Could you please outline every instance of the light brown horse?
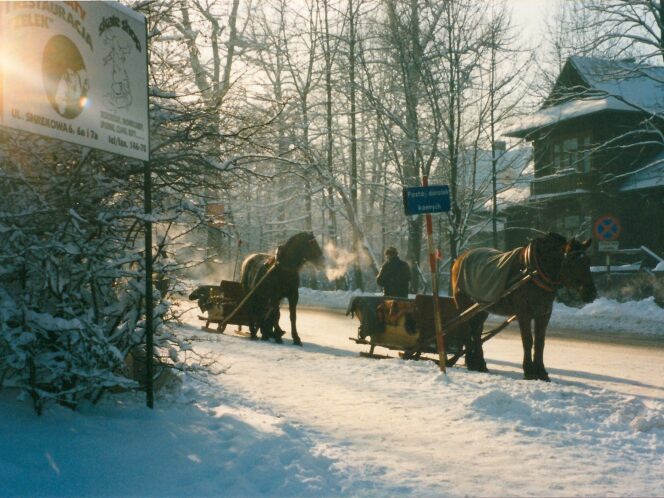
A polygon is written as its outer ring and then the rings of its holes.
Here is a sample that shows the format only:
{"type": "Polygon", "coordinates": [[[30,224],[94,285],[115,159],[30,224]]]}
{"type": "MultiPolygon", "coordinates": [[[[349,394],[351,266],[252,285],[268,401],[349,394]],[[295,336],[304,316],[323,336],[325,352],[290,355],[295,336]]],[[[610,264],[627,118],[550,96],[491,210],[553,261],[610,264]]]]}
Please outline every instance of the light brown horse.
{"type": "Polygon", "coordinates": [[[261,330],[261,338],[265,340],[273,338],[280,343],[283,332],[279,326],[279,306],[282,299],[288,299],[290,316],[291,334],[294,344],[302,345],[296,326],[296,309],[299,298],[299,271],[307,261],[319,268],[323,268],[324,258],[321,249],[312,232],[303,232],[295,235],[277,249],[276,256],[262,253],[255,253],[246,257],[242,263],[240,280],[245,293],[254,292],[247,302],[251,322],[249,326],[252,339],[256,339],[258,330],[261,330]]]}
{"type": "MultiPolygon", "coordinates": [[[[506,267],[505,289],[529,272],[533,275],[531,280],[507,295],[500,297],[487,311],[505,316],[516,315],[520,329],[524,354],[523,361],[524,378],[550,381],[549,376],[545,368],[543,358],[546,329],[550,318],[557,289],[563,287],[579,292],[584,302],[593,302],[597,293],[590,271],[590,262],[586,252],[591,243],[590,238],[583,243],[574,239],[568,240],[555,232],[533,240],[526,246],[514,251],[508,260],[502,259],[506,267]]],[[[472,285],[464,276],[470,274],[482,274],[487,267],[472,268],[482,260],[475,257],[480,249],[472,249],[460,255],[452,266],[451,276],[452,290],[457,308],[460,313],[477,302],[493,302],[493,299],[485,299],[472,290],[472,285]]],[[[488,371],[483,353],[481,335],[484,323],[489,313],[485,310],[469,320],[470,332],[466,345],[466,365],[469,370],[488,371]]],[[[496,254],[491,258],[494,262],[508,253],[496,254]]]]}

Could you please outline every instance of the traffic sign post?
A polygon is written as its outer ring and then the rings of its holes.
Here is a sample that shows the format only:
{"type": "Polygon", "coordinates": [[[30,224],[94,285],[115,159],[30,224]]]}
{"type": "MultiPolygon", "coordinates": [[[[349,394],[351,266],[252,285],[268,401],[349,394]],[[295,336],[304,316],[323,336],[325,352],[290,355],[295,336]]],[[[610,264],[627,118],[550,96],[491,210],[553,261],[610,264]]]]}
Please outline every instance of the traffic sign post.
{"type": "Polygon", "coordinates": [[[439,369],[446,374],[446,359],[440,312],[438,277],[436,269],[436,256],[434,248],[432,222],[431,213],[449,211],[450,207],[449,187],[446,185],[428,186],[428,176],[424,175],[421,187],[409,187],[403,189],[403,198],[405,214],[410,215],[425,214],[430,268],[432,276],[432,293],[434,316],[434,323],[439,361],[439,369]]]}
{"type": "Polygon", "coordinates": [[[607,279],[609,284],[611,283],[611,260],[610,252],[618,249],[619,245],[618,239],[621,233],[622,229],[620,221],[617,217],[610,215],[606,215],[596,218],[594,225],[594,235],[598,242],[598,251],[602,252],[606,252],[607,279]]]}

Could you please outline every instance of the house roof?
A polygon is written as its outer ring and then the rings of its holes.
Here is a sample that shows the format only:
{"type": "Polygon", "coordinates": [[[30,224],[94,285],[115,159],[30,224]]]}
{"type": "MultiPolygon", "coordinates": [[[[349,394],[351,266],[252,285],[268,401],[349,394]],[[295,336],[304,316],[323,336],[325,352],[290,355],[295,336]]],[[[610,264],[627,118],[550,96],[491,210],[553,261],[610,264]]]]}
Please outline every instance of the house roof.
{"type": "Polygon", "coordinates": [[[658,187],[664,187],[664,150],[650,160],[642,167],[630,174],[623,182],[618,189],[623,192],[658,187]]]}
{"type": "Polygon", "coordinates": [[[600,59],[588,57],[574,56],[569,58],[568,62],[576,68],[579,74],[588,84],[589,88],[593,88],[612,96],[617,96],[636,108],[645,110],[646,112],[657,113],[664,111],[664,67],[647,65],[633,61],[600,59]]]}
{"type": "Polygon", "coordinates": [[[522,122],[506,130],[504,135],[523,138],[538,130],[580,117],[610,110],[628,112],[664,113],[664,67],[643,65],[632,61],[599,59],[590,57],[572,56],[567,61],[548,99],[539,111],[526,117],[522,122]],[[576,81],[581,81],[583,88],[565,89],[571,74],[576,81]],[[559,104],[552,105],[554,95],[558,97],[559,104]]]}

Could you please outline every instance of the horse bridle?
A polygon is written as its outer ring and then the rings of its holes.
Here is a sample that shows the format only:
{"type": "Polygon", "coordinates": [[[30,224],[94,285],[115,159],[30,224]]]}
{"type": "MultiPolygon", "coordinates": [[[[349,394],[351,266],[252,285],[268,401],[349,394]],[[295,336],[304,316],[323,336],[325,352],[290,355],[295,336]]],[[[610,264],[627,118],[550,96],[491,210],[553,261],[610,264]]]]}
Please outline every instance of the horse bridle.
{"type": "MultiPolygon", "coordinates": [[[[554,279],[544,272],[532,247],[535,241],[531,241],[524,249],[524,260],[527,270],[532,271],[532,281],[540,288],[548,292],[554,292],[559,289],[564,285],[561,279],[554,279]]],[[[579,249],[567,251],[563,254],[563,261],[567,260],[573,257],[584,255],[586,251],[579,249]]]]}

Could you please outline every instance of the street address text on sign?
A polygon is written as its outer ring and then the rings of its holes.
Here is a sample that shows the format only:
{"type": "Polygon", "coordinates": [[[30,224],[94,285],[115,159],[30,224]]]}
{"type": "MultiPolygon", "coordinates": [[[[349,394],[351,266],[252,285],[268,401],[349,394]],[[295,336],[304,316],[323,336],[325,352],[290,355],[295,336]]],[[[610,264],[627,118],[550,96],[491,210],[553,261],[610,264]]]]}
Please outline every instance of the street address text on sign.
{"type": "Polygon", "coordinates": [[[406,215],[414,215],[441,212],[445,212],[450,210],[450,202],[449,189],[448,185],[432,185],[424,187],[407,187],[403,189],[403,202],[406,215]]]}
{"type": "Polygon", "coordinates": [[[63,2],[0,2],[0,125],[142,160],[149,160],[149,146],[145,17],[115,2],[88,2],[67,1],[63,2]]]}

